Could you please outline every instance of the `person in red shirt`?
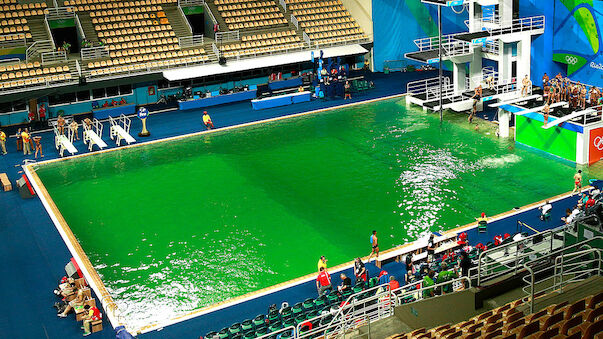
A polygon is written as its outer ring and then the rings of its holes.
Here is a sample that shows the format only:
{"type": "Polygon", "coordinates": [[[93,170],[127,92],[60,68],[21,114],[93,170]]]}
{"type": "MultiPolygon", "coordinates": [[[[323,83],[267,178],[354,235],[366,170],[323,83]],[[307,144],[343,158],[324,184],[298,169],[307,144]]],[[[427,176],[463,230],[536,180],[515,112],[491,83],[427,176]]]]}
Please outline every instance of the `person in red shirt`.
{"type": "Polygon", "coordinates": [[[44,104],[43,104],[39,107],[39,111],[38,114],[40,121],[45,121],[46,119],[46,109],[44,104]]]}
{"type": "Polygon", "coordinates": [[[593,195],[589,195],[588,199],[585,204],[585,210],[593,206],[594,206],[595,202],[595,201],[592,196],[593,195]]]}
{"type": "Polygon", "coordinates": [[[400,287],[399,282],[394,278],[396,277],[392,276],[390,278],[389,285],[390,291],[393,291],[399,288],[400,287]]]}
{"type": "Polygon", "coordinates": [[[323,268],[325,267],[321,267],[317,279],[316,284],[319,297],[320,296],[322,296],[326,290],[332,289],[331,280],[329,273],[323,268]]]}
{"type": "Polygon", "coordinates": [[[467,243],[467,233],[465,232],[463,232],[458,235],[457,245],[465,246],[467,243]]]}

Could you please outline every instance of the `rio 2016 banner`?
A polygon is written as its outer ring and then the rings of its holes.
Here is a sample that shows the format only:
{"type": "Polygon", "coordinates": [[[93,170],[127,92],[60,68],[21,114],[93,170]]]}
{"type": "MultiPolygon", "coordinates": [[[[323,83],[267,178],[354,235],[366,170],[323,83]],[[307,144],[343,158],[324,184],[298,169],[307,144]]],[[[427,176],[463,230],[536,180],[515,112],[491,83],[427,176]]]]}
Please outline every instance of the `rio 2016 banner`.
{"type": "Polygon", "coordinates": [[[567,74],[573,79],[580,82],[603,86],[603,55],[601,55],[601,27],[603,23],[603,1],[593,0],[556,0],[555,4],[553,60],[567,65],[567,74]]]}

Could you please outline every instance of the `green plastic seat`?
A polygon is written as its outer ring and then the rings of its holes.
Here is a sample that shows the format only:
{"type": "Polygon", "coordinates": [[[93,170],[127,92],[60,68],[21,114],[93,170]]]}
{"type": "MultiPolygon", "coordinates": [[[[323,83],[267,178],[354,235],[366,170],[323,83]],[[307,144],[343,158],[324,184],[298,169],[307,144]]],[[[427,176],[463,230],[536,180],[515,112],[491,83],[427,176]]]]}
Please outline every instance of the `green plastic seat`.
{"type": "Polygon", "coordinates": [[[303,313],[304,310],[303,309],[302,303],[298,303],[294,305],[292,309],[292,312],[295,318],[296,317],[301,313],[303,313]]]}
{"type": "Polygon", "coordinates": [[[323,295],[321,296],[315,300],[314,304],[316,309],[322,308],[328,301],[327,296],[323,295]]]}
{"type": "Polygon", "coordinates": [[[241,328],[243,332],[246,332],[250,330],[254,330],[254,328],[255,328],[252,320],[251,319],[247,319],[241,323],[241,328]]]}
{"type": "Polygon", "coordinates": [[[228,328],[224,328],[218,333],[218,337],[221,339],[226,339],[230,337],[230,333],[228,328]]]}
{"type": "Polygon", "coordinates": [[[488,225],[487,221],[480,221],[478,224],[478,232],[481,233],[486,233],[487,231],[487,225],[488,225]]]}
{"type": "Polygon", "coordinates": [[[254,324],[255,328],[265,325],[265,315],[262,314],[255,317],[253,321],[253,326],[254,324]]]}
{"type": "Polygon", "coordinates": [[[357,286],[354,286],[352,290],[354,294],[361,292],[364,289],[363,286],[355,285],[357,286]]]}
{"type": "Polygon", "coordinates": [[[235,323],[229,327],[229,331],[231,335],[233,335],[237,334],[241,332],[241,324],[239,323],[235,323]]]}
{"type": "Polygon", "coordinates": [[[369,280],[369,288],[371,288],[377,286],[378,286],[379,282],[379,279],[376,277],[374,277],[369,280]]]}
{"type": "Polygon", "coordinates": [[[304,311],[313,310],[315,309],[315,306],[314,299],[308,298],[310,299],[306,299],[302,304],[302,308],[303,306],[304,311]]]}
{"type": "Polygon", "coordinates": [[[318,317],[319,315],[318,311],[311,311],[306,314],[306,319],[308,320],[318,317]]]}
{"type": "Polygon", "coordinates": [[[265,326],[257,328],[255,333],[256,337],[258,337],[264,335],[268,333],[268,328],[265,326]]]}
{"type": "Polygon", "coordinates": [[[293,312],[291,307],[287,306],[288,307],[283,308],[281,312],[281,317],[283,320],[286,319],[290,318],[293,316],[293,312]]]}
{"type": "Polygon", "coordinates": [[[306,319],[305,315],[303,314],[299,314],[301,315],[296,316],[294,320],[295,320],[295,324],[296,326],[305,321],[306,319]]]}
{"type": "Polygon", "coordinates": [[[214,331],[207,333],[204,338],[209,339],[213,339],[218,336],[218,333],[214,331]]]}
{"type": "Polygon", "coordinates": [[[248,331],[244,332],[243,337],[243,339],[252,339],[256,338],[255,331],[253,330],[248,331]]]}
{"type": "Polygon", "coordinates": [[[271,332],[277,331],[283,328],[282,322],[278,321],[277,322],[271,323],[268,329],[269,329],[270,333],[271,332]]]}
{"type": "Polygon", "coordinates": [[[339,296],[335,293],[330,293],[327,298],[329,302],[329,304],[334,304],[339,303],[339,296]]]}
{"type": "Polygon", "coordinates": [[[293,331],[291,330],[283,332],[282,331],[280,338],[282,339],[286,339],[293,338],[293,331]]]}
{"type": "Polygon", "coordinates": [[[295,320],[293,317],[291,317],[284,320],[283,321],[283,327],[295,326],[296,325],[295,320]]]}
{"type": "Polygon", "coordinates": [[[269,323],[272,323],[278,321],[280,322],[281,318],[281,317],[280,313],[276,310],[272,311],[271,311],[268,316],[269,323]]]}

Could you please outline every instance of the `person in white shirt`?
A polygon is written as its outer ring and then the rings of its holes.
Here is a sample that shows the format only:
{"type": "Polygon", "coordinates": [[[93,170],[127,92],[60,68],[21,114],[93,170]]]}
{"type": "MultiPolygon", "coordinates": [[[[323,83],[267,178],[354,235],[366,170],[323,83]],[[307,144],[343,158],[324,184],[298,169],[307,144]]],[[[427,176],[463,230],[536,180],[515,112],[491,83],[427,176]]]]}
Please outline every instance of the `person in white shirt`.
{"type": "Polygon", "coordinates": [[[539,209],[541,212],[540,220],[546,221],[550,219],[550,216],[552,208],[552,204],[547,200],[546,200],[545,204],[539,207],[539,209]]]}

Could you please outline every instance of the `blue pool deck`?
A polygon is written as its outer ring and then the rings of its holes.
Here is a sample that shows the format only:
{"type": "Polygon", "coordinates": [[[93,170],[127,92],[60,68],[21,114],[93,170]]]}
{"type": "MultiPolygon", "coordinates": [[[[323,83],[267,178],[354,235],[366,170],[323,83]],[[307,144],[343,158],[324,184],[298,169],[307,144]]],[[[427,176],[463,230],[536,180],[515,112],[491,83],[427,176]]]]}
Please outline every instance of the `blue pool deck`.
{"type": "MultiPolygon", "coordinates": [[[[20,198],[14,183],[19,174],[24,156],[16,152],[13,137],[8,142],[9,155],[0,157],[0,172],[6,172],[13,183],[13,192],[0,192],[0,254],[5,264],[0,266],[0,295],[3,301],[0,306],[0,338],[80,338],[82,332],[73,318],[59,319],[51,305],[57,300],[52,291],[64,273],[64,267],[71,255],[39,199],[35,198],[26,200],[20,198]]],[[[375,74],[367,77],[375,82],[376,88],[356,96],[351,100],[316,100],[308,103],[257,111],[252,110],[249,102],[225,105],[208,109],[217,128],[327,108],[400,94],[404,92],[408,81],[435,76],[435,72],[415,72],[413,73],[375,74]]],[[[160,331],[151,332],[138,336],[142,338],[197,338],[209,332],[266,312],[269,305],[287,301],[291,304],[317,295],[313,280],[297,285],[166,327],[160,331]]],[[[495,234],[515,233],[518,219],[538,230],[542,230],[557,226],[566,208],[575,205],[576,197],[562,199],[554,203],[552,222],[545,223],[538,220],[538,210],[531,209],[492,223],[486,235],[469,232],[470,243],[490,241],[495,234]]],[[[205,130],[199,111],[171,111],[150,116],[148,123],[152,136],[143,141],[157,140],[205,130]]],[[[45,153],[45,160],[56,158],[58,154],[54,148],[52,132],[40,133],[45,153]]],[[[392,275],[402,278],[405,272],[402,263],[390,263],[382,267],[392,275]]],[[[104,321],[104,331],[93,334],[89,338],[115,338],[110,323],[104,321]]],[[[132,119],[132,132],[138,132],[141,127],[139,119],[132,119]]],[[[108,124],[105,124],[105,140],[111,148],[116,144],[108,138],[108,124]]],[[[80,140],[75,145],[81,153],[87,153],[86,147],[80,140]]],[[[375,265],[367,264],[371,275],[379,274],[379,270],[375,265]]],[[[334,283],[339,284],[338,274],[332,273],[334,283]]]]}

